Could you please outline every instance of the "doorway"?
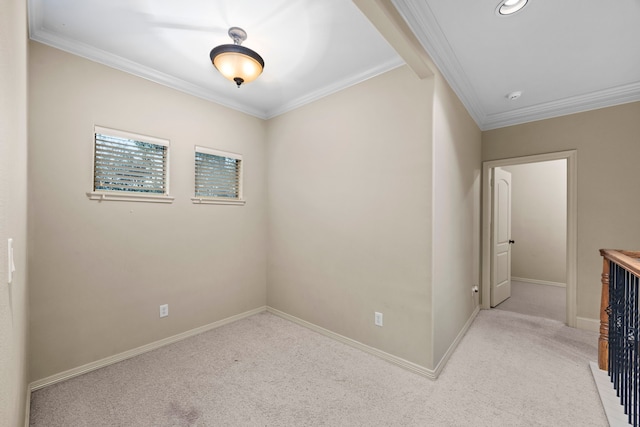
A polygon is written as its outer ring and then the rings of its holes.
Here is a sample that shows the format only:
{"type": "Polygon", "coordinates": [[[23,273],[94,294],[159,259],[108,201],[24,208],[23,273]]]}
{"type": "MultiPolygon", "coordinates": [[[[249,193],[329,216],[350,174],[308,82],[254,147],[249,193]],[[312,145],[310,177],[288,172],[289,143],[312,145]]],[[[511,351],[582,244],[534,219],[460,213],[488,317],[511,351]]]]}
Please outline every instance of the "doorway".
{"type": "MultiPolygon", "coordinates": [[[[491,181],[492,171],[496,168],[508,168],[521,165],[562,160],[566,161],[566,236],[564,252],[565,259],[563,264],[564,269],[564,291],[566,299],[565,317],[567,326],[577,327],[576,302],[577,226],[577,151],[570,151],[483,162],[483,191],[482,210],[483,214],[482,227],[482,282],[481,305],[483,309],[489,309],[491,298],[492,259],[491,236],[492,207],[491,196],[491,181]]],[[[552,279],[546,280],[539,279],[540,284],[551,285],[561,285],[562,281],[556,272],[552,279]]],[[[552,290],[557,293],[559,289],[552,290]]]]}
{"type": "MultiPolygon", "coordinates": [[[[504,175],[503,180],[508,180],[509,188],[509,208],[502,211],[508,215],[508,246],[507,244],[509,267],[503,270],[509,271],[509,291],[506,299],[492,288],[491,295],[493,308],[550,319],[566,323],[566,235],[567,179],[566,159],[494,168],[494,193],[499,189],[502,181],[497,178],[504,175]]],[[[503,223],[495,217],[493,221],[494,235],[494,250],[501,247],[495,245],[496,229],[503,223]]],[[[494,216],[499,212],[494,208],[494,216]]],[[[494,207],[497,201],[494,194],[494,207]]]]}

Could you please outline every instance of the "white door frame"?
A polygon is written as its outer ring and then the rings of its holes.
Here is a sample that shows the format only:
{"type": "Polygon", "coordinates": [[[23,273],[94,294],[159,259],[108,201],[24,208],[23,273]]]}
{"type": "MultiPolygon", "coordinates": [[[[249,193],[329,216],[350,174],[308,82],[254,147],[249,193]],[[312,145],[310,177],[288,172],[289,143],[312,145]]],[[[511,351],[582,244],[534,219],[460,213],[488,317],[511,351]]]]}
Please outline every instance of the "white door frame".
{"type": "Polygon", "coordinates": [[[561,152],[549,153],[489,161],[483,162],[482,179],[482,277],[481,297],[483,309],[490,309],[491,228],[491,202],[490,173],[493,168],[499,167],[566,159],[567,163],[567,225],[566,248],[566,324],[571,327],[577,327],[577,302],[576,298],[577,278],[577,150],[570,150],[561,152]]]}

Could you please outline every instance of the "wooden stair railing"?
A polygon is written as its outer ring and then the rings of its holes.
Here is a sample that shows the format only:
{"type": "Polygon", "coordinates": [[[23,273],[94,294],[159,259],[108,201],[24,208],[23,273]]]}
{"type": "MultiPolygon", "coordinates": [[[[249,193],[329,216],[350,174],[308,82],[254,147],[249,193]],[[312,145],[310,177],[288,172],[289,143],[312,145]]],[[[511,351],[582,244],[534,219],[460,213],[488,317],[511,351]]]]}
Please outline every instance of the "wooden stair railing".
{"type": "Polygon", "coordinates": [[[601,279],[602,287],[601,296],[600,319],[600,331],[598,347],[598,365],[601,370],[608,370],[609,364],[609,307],[610,303],[609,298],[609,291],[610,269],[611,263],[615,263],[636,276],[640,277],[640,251],[629,251],[619,250],[601,249],[600,253],[603,258],[603,267],[601,279]]]}
{"type": "Polygon", "coordinates": [[[601,308],[601,321],[598,351],[598,364],[600,369],[607,370],[609,378],[627,417],[628,423],[635,427],[640,426],[640,252],[613,250],[600,250],[603,260],[601,308]]]}

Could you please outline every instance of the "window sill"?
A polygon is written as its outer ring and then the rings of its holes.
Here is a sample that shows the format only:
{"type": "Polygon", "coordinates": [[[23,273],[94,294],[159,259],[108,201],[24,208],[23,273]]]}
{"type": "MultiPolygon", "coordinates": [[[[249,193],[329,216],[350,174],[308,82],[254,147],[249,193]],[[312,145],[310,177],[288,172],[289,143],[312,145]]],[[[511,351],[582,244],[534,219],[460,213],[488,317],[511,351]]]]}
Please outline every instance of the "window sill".
{"type": "Polygon", "coordinates": [[[166,195],[150,194],[137,193],[133,194],[119,193],[91,192],[87,192],[86,195],[90,200],[103,201],[127,201],[140,202],[163,203],[173,203],[174,197],[166,195]]]}
{"type": "Polygon", "coordinates": [[[206,198],[190,198],[194,204],[208,204],[231,205],[244,205],[246,201],[237,199],[233,200],[234,199],[226,199],[206,198]]]}

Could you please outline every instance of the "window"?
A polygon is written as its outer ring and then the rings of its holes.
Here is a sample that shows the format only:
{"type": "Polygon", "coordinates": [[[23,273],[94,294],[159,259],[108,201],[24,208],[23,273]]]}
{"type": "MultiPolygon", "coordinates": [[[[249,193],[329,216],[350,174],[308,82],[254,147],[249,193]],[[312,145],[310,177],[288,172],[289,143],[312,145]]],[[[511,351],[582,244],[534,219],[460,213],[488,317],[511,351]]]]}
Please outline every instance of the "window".
{"type": "Polygon", "coordinates": [[[244,204],[242,192],[242,155],[220,151],[204,147],[195,146],[195,189],[193,203],[232,204],[244,204]]]}
{"type": "Polygon", "coordinates": [[[168,196],[168,173],[169,141],[96,126],[94,134],[94,160],[93,191],[87,194],[91,200],[124,200],[166,202],[170,202],[174,199],[168,196]]]}

